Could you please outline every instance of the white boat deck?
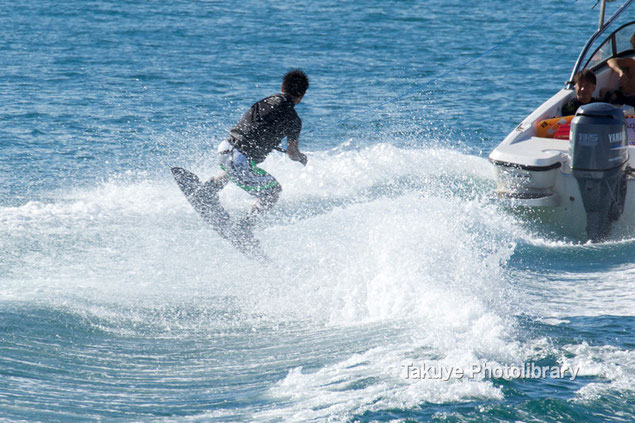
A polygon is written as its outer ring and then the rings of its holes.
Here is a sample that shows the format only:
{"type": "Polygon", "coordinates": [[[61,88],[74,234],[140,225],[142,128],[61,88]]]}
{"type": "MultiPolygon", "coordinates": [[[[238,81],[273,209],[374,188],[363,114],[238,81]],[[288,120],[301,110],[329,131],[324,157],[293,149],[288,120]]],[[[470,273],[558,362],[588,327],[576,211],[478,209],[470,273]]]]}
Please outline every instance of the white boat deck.
{"type": "Polygon", "coordinates": [[[534,137],[508,144],[503,144],[498,147],[491,153],[490,158],[496,161],[535,167],[548,167],[565,160],[567,156],[569,147],[569,141],[565,140],[549,138],[534,137]]]}

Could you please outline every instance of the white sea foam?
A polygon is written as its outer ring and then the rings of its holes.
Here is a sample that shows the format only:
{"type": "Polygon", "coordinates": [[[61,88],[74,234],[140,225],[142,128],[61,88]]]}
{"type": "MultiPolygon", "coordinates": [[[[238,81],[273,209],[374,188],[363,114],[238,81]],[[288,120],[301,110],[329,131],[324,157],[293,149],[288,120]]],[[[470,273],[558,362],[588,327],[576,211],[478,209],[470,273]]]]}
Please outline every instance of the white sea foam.
{"type": "MultiPolygon", "coordinates": [[[[383,144],[356,152],[332,151],[312,154],[307,169],[278,155],[262,165],[280,178],[284,191],[277,213],[261,231],[262,242],[282,268],[302,268],[313,277],[324,263],[343,262],[342,271],[359,277],[370,274],[365,268],[376,266],[379,260],[394,268],[402,259],[411,270],[420,267],[419,256],[431,266],[443,252],[425,253],[426,238],[444,244],[442,251],[460,258],[461,245],[453,244],[452,237],[474,221],[470,217],[459,215],[479,210],[478,204],[450,198],[452,186],[438,198],[434,191],[444,188],[434,178],[444,175],[456,186],[460,185],[466,169],[474,175],[469,191],[489,182],[480,178],[489,171],[484,160],[451,152],[406,150],[383,144]],[[445,209],[454,214],[465,227],[456,229],[454,218],[444,218],[445,209]],[[282,226],[274,220],[279,217],[284,221],[282,226]]],[[[16,295],[35,289],[73,291],[73,285],[103,287],[110,293],[129,284],[175,285],[174,281],[205,278],[229,280],[250,278],[243,258],[203,225],[184,199],[166,169],[166,178],[158,181],[144,179],[143,175],[121,175],[94,188],[70,190],[51,201],[33,201],[19,207],[0,208],[1,235],[9,253],[4,265],[16,295]]],[[[250,204],[251,198],[236,188],[230,187],[223,192],[222,199],[231,213],[241,213],[250,204]]],[[[213,175],[214,170],[199,169],[203,178],[213,175]]],[[[384,270],[374,275],[377,281],[390,275],[384,270]]],[[[457,272],[467,272],[470,264],[467,260],[457,272]]],[[[289,278],[303,277],[291,271],[289,278]]],[[[464,254],[474,254],[467,246],[464,254]]]]}
{"type": "MultiPolygon", "coordinates": [[[[123,175],[93,188],[62,192],[56,200],[0,209],[1,237],[7,248],[2,264],[0,299],[58,304],[99,322],[101,328],[132,330],[138,325],[153,325],[157,330],[219,328],[239,322],[241,326],[270,328],[282,322],[295,322],[304,328],[338,328],[382,324],[386,345],[373,343],[359,353],[337,358],[313,357],[328,361],[317,370],[296,366],[266,393],[278,406],[254,412],[253,420],[317,420],[381,409],[415,407],[424,402],[437,403],[502,398],[502,391],[487,380],[408,380],[403,377],[403,366],[420,359],[438,365],[469,365],[482,360],[520,365],[548,346],[525,345],[515,339],[514,314],[532,307],[541,317],[566,316],[583,308],[563,301],[546,302],[541,294],[547,283],[564,298],[572,290],[587,299],[585,310],[604,309],[629,276],[621,276],[616,283],[583,290],[572,276],[560,275],[557,283],[538,278],[516,281],[506,265],[519,241],[529,245],[549,243],[526,232],[515,219],[480,199],[494,186],[487,160],[442,149],[412,150],[381,144],[354,151],[340,149],[310,154],[307,168],[276,155],[262,165],[279,179],[284,189],[279,206],[256,232],[273,261],[267,266],[249,261],[206,227],[191,209],[166,171],[165,179],[149,180],[140,175],[123,175]],[[230,299],[227,310],[220,314],[202,312],[187,320],[170,317],[171,311],[192,307],[199,311],[223,298],[230,299]]],[[[237,188],[228,187],[220,197],[232,215],[244,211],[252,199],[237,188]]],[[[213,166],[193,169],[206,179],[215,173],[213,166]]],[[[632,306],[632,297],[618,300],[615,307],[632,306]]],[[[334,345],[341,340],[324,336],[334,345]]]]}

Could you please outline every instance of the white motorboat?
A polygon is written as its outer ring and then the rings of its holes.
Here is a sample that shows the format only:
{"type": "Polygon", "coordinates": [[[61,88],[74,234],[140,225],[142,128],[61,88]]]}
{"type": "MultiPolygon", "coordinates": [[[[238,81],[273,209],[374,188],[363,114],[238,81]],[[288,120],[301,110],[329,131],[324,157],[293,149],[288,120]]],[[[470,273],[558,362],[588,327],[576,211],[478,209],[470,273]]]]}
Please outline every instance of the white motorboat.
{"type": "Polygon", "coordinates": [[[595,73],[597,82],[593,97],[599,98],[605,91],[619,88],[618,75],[608,67],[607,60],[616,57],[635,57],[635,46],[631,46],[631,37],[635,32],[635,21],[620,25],[620,21],[633,0],[627,1],[604,23],[605,0],[602,0],[599,28],[591,37],[582,50],[565,87],[545,102],[519,124],[488,156],[495,169],[498,186],[493,196],[494,200],[507,206],[527,212],[534,219],[554,226],[565,235],[584,240],[598,241],[621,236],[615,231],[626,231],[630,237],[635,231],[635,118],[630,116],[635,112],[606,103],[592,103],[579,107],[574,117],[562,117],[562,107],[575,97],[573,79],[578,70],[589,69],[595,73]]]}

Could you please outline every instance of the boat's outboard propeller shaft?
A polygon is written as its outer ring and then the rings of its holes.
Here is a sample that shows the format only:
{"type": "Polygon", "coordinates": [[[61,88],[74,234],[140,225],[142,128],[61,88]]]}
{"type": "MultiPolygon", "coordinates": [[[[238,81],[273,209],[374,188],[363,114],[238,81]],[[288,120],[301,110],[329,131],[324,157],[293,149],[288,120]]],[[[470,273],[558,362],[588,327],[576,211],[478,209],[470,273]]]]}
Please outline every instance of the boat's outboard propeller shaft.
{"type": "Polygon", "coordinates": [[[626,164],[628,160],[627,133],[623,111],[615,106],[607,103],[592,103],[580,107],[572,121],[569,148],[573,173],[579,185],[585,210],[587,214],[587,235],[591,241],[601,241],[607,237],[610,229],[611,222],[618,219],[623,211],[626,194],[626,164]]]}

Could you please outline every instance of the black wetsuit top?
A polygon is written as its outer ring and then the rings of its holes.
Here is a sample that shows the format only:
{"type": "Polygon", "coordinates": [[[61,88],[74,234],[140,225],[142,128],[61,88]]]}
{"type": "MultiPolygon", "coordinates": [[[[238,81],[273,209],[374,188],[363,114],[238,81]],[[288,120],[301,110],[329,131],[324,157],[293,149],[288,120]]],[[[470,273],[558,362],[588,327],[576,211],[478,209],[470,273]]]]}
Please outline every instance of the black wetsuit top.
{"type": "Polygon", "coordinates": [[[252,105],[230,132],[229,142],[246,156],[257,163],[262,162],[265,158],[285,137],[289,139],[298,140],[301,131],[302,123],[294,108],[294,104],[290,96],[283,94],[277,94],[266,98],[252,105]]]}
{"type": "MultiPolygon", "coordinates": [[[[574,115],[579,107],[583,104],[575,97],[562,107],[562,116],[565,116],[574,115]]],[[[592,98],[587,104],[593,103],[599,101],[598,99],[594,98],[592,98]]]]}

